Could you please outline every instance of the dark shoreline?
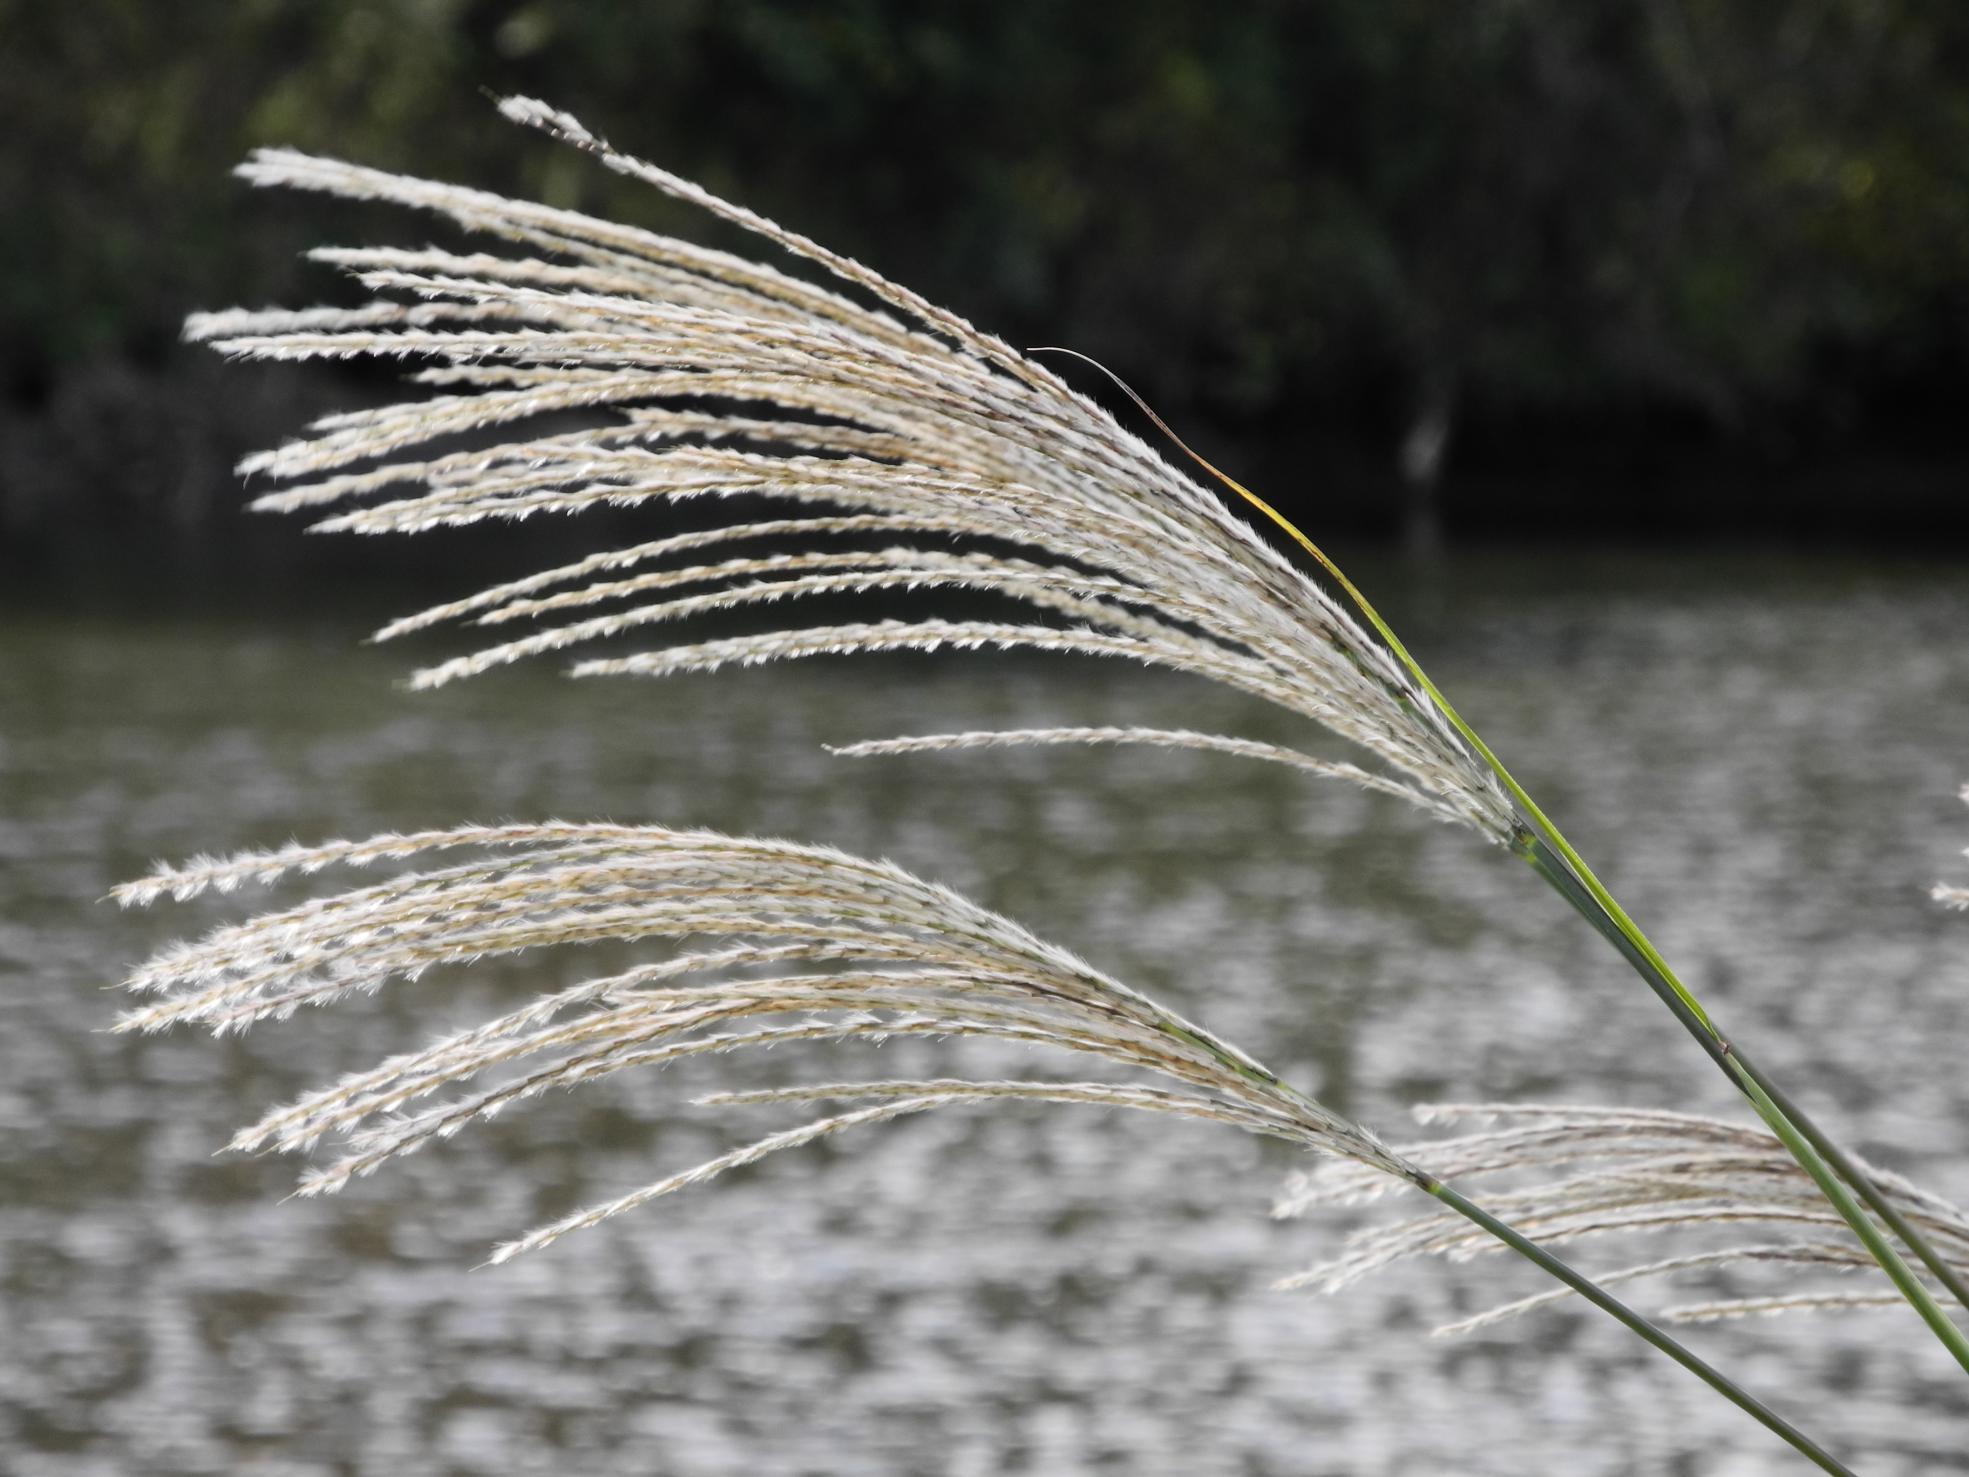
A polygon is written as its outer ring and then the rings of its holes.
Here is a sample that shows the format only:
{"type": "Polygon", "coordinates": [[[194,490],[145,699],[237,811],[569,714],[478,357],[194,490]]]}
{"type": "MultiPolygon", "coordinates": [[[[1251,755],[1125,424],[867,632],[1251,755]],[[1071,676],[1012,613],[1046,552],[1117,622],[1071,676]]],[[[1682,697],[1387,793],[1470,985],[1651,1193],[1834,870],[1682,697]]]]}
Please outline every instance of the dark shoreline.
{"type": "MultiPolygon", "coordinates": [[[[510,569],[711,515],[693,508],[446,532],[414,540],[309,537],[298,520],[246,512],[250,492],[230,470],[242,454],[295,437],[316,414],[397,397],[396,377],[233,367],[194,350],[174,350],[158,365],[108,360],[34,403],[0,402],[0,584],[6,603],[199,605],[213,598],[275,603],[357,587],[400,592],[495,577],[510,569]]],[[[1463,435],[1440,490],[1444,526],[1451,549],[1501,545],[1814,550],[1863,548],[1889,555],[1960,557],[1969,547],[1968,463],[1940,424],[1904,423],[1885,436],[1767,436],[1759,448],[1684,424],[1654,425],[1635,416],[1512,424],[1476,422],[1463,435]]],[[[1238,423],[1198,406],[1164,407],[1200,448],[1322,539],[1374,552],[1400,547],[1406,501],[1383,440],[1317,421],[1238,423]]]]}

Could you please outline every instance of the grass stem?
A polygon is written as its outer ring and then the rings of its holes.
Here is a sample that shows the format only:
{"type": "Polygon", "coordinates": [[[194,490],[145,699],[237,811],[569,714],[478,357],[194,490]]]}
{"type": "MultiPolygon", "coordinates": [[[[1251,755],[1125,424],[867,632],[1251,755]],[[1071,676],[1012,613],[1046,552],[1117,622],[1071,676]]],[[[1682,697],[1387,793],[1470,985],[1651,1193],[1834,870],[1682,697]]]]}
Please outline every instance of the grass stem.
{"type": "Polygon", "coordinates": [[[1890,1278],[1965,1370],[1969,1370],[1969,1335],[1953,1321],[1852,1196],[1852,1192],[1762,1086],[1733,1053],[1729,1059],[1734,1079],[1762,1116],[1851,1227],[1890,1278]]]}
{"type": "Polygon", "coordinates": [[[1787,1102],[1783,1107],[1765,1085],[1766,1079],[1719,1033],[1706,1015],[1698,1016],[1683,1004],[1688,992],[1672,989],[1656,954],[1642,952],[1619,924],[1602,910],[1570,869],[1538,838],[1527,836],[1515,851],[1618,950],[1768,1124],[1904,1296],[1965,1370],[1969,1370],[1969,1341],[1853,1197],[1848,1184],[1866,1200],[1925,1263],[1940,1274],[1953,1295],[1962,1297],[1960,1278],[1842,1150],[1826,1155],[1820,1146],[1831,1143],[1815,1125],[1808,1131],[1800,1125],[1798,1110],[1787,1102]],[[1828,1160],[1839,1166],[1836,1176],[1828,1160]]]}
{"type": "Polygon", "coordinates": [[[1964,1309],[1969,1309],[1969,1283],[1960,1270],[1941,1257],[1929,1242],[1851,1159],[1737,1047],[1732,1045],[1731,1060],[1748,1081],[1758,1087],[1892,1231],[1927,1267],[1964,1309]]]}
{"type": "Polygon", "coordinates": [[[1438,1180],[1423,1186],[1435,1197],[1623,1324],[1653,1347],[1675,1361],[1753,1417],[1825,1471],[1852,1477],[1851,1470],[1791,1423],[1786,1421],[1664,1330],[1527,1237],[1438,1180]]]}

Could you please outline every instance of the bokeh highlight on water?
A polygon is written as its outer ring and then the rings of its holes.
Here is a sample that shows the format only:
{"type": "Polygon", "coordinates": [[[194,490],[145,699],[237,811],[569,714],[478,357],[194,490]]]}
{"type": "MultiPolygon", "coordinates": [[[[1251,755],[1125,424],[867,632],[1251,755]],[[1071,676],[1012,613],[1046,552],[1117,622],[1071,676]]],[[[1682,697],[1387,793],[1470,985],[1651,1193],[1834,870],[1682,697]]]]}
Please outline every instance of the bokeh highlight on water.
{"type": "MultiPolygon", "coordinates": [[[[699,1062],[543,1100],[323,1202],[283,1202],[293,1165],[210,1154],[262,1106],[572,977],[589,959],[496,960],[229,1039],[103,1035],[119,1001],[99,989],[156,944],[242,915],[252,899],[120,915],[97,899],[158,856],[507,817],[606,817],[779,834],[887,856],[963,890],[1202,1020],[1330,1101],[1401,1137],[1412,1101],[1524,1097],[1737,1111],[1726,1088],[1607,952],[1508,859],[1388,802],[1262,765],[1202,754],[1057,750],[840,761],[822,743],[948,728],[1121,721],[1296,740],[1285,717],[1198,682],[1067,660],[860,661],[667,682],[568,684],[543,665],[416,698],[393,688],[412,656],[356,646],[357,623],[334,614],[280,625],[9,616],[0,627],[0,970],[11,1015],[0,1053],[0,1463],[12,1472],[1311,1473],[1782,1474],[1787,1451],[1609,1323],[1568,1308],[1462,1342],[1430,1342],[1429,1327],[1537,1284],[1515,1265],[1427,1268],[1326,1301],[1267,1290],[1329,1250],[1348,1222],[1272,1223],[1264,1213],[1293,1156],[1221,1129],[1054,1108],[955,1110],[773,1161],[498,1270],[478,1268],[492,1242],[792,1120],[687,1106],[696,1091],[816,1075],[812,1057],[699,1062]]],[[[1394,602],[1424,658],[1729,1026],[1854,1144],[1958,1200],[1969,1195],[1969,922],[1927,902],[1927,883],[1969,874],[1969,648],[1959,570],[1662,557],[1457,565],[1453,585],[1394,602]]],[[[1900,1310],[1698,1330],[1696,1343],[1872,1473],[1933,1472],[1960,1455],[1969,1406],[1946,1358],[1900,1310]]],[[[950,1048],[835,1048],[823,1075],[948,1069],[950,1048]]],[[[971,1046],[960,1062],[1002,1072],[1047,1064],[971,1046]]]]}

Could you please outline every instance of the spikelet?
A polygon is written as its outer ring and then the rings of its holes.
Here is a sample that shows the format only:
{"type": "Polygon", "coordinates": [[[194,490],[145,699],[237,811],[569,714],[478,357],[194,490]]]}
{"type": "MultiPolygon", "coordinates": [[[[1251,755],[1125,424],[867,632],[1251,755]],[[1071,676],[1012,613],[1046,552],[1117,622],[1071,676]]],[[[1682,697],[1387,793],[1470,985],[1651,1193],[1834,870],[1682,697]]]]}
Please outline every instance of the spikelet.
{"type": "MultiPolygon", "coordinates": [[[[260,150],[239,171],[249,181],[430,210],[511,250],[323,249],[313,256],[356,277],[375,297],[362,307],[201,313],[185,332],[233,356],[261,359],[376,357],[416,361],[429,398],[321,419],[306,438],[247,459],[241,471],[280,485],[255,506],[315,514],[320,530],[396,533],[545,514],[741,497],[777,511],[597,554],[391,621],[380,639],[452,623],[529,629],[417,672],[412,685],[435,686],[521,659],[645,632],[665,644],[630,656],[580,660],[574,674],[670,674],[842,653],[987,647],[1117,656],[1218,681],[1312,721],[1380,759],[1384,774],[1239,740],[1005,734],[991,742],[1145,742],[1243,753],[1366,784],[1503,843],[1514,829],[1511,803],[1412,678],[1341,604],[1104,411],[1033,359],[856,262],[611,147],[562,113],[514,98],[501,111],[591,153],[605,166],[744,229],[840,284],[829,289],[743,257],[563,210],[280,150],[260,150]],[[779,629],[718,642],[677,642],[662,627],[697,615],[847,593],[979,591],[1032,612],[1038,620],[918,620],[779,629]],[[539,432],[537,418],[573,410],[599,419],[593,430],[539,432]],[[880,551],[840,546],[844,535],[900,539],[880,551]],[[743,551],[765,539],[799,546],[796,553],[743,551]],[[441,443],[480,432],[470,450],[441,443]]],[[[903,752],[986,742],[966,735],[856,751],[903,752]]]]}
{"type": "Polygon", "coordinates": [[[599,940],[672,942],[668,957],[564,989],[277,1107],[236,1135],[232,1148],[301,1151],[334,1136],[342,1155],[305,1173],[302,1193],[323,1193],[553,1088],[696,1056],[795,1043],[874,1042],[901,1036],[997,1040],[1095,1060],[1159,1082],[955,1080],[841,1082],[714,1095],[724,1105],[859,1100],[865,1105],[764,1138],[511,1242],[497,1260],[760,1158],[837,1132],[937,1107],[1002,1100],[1034,1100],[1137,1109],[1223,1123],[1419,1182],[1417,1170],[1367,1132],[1293,1090],[1240,1050],[994,913],[891,865],[824,848],[696,831],[555,822],[385,836],[167,865],[116,892],[126,906],[280,881],[285,876],[464,852],[459,860],[275,911],[162,951],[125,981],[146,999],[119,1022],[126,1031],[196,1023],[221,1032],[478,958],[599,940]]]}
{"type": "MultiPolygon", "coordinates": [[[[1557,1244],[1629,1234],[1726,1232],[1718,1243],[1593,1274],[1602,1287],[1693,1272],[1767,1265],[1798,1271],[1843,1272],[1873,1265],[1862,1247],[1838,1235],[1842,1223],[1778,1140],[1766,1131],[1683,1113],[1635,1109],[1521,1104],[1428,1105],[1415,1110],[1423,1122],[1502,1120],[1507,1126],[1399,1148],[1399,1152],[1445,1181],[1499,1180],[1485,1194],[1486,1207],[1544,1244],[1557,1244]],[[1733,1237],[1745,1228],[1787,1238],[1744,1242],[1733,1237]]],[[[1459,1261],[1495,1250],[1498,1244],[1462,1218],[1437,1213],[1391,1225],[1370,1225],[1351,1235],[1339,1256],[1279,1284],[1333,1292],[1407,1259],[1432,1255],[1459,1261]]],[[[1892,1173],[1863,1166],[1868,1175],[1951,1263],[1969,1270],[1969,1213],[1892,1173]]],[[[1893,1306],[1899,1298],[1808,1289],[1777,1296],[1732,1297],[1665,1309],[1662,1317],[1690,1322],[1798,1310],[1893,1306]]],[[[1275,1205],[1275,1215],[1299,1216],[1318,1206],[1358,1204],[1380,1198],[1382,1183],[1344,1163],[1296,1174],[1275,1205]]],[[[1473,1332],[1573,1295],[1562,1289],[1501,1305],[1436,1330],[1440,1335],[1473,1332]]]]}

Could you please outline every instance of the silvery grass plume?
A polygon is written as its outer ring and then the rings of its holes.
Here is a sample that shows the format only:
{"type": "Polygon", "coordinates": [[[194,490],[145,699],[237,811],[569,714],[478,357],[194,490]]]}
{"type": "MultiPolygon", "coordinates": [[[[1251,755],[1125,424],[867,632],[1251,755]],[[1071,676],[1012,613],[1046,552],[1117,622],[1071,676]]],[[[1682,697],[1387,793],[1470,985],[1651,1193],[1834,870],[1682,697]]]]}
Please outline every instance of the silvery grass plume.
{"type": "Polygon", "coordinates": [[[572,673],[664,675],[840,653],[992,647],[1123,657],[1212,679],[1311,719],[1381,760],[1377,772],[1276,746],[1187,731],[1070,728],[924,736],[852,746],[850,754],[996,743],[1132,742],[1227,750],[1359,782],[1508,844],[1516,822],[1509,797],[1407,669],[1336,600],[1098,406],[1033,359],[866,267],[612,146],[540,102],[509,98],[501,111],[590,152],[606,166],[745,229],[837,282],[827,287],[743,257],[559,209],[282,150],[259,150],[238,172],[248,180],[435,212],[505,250],[463,253],[429,247],[316,250],[375,294],[366,306],[198,314],[186,334],[242,359],[395,358],[427,363],[410,376],[428,398],[323,418],[307,438],[246,459],[242,472],[284,484],[253,506],[316,515],[315,529],[398,533],[541,514],[735,497],[782,511],[617,548],[438,605],[385,626],[378,639],[464,621],[492,642],[414,674],[428,688],[515,661],[716,612],[876,591],[984,591],[1026,611],[1017,619],[888,619],[784,629],[578,660],[572,673]],[[543,431],[538,419],[573,410],[601,419],[587,430],[543,431]],[[444,448],[466,432],[492,444],[444,448]],[[767,540],[794,552],[745,552],[767,540]]]}
{"type": "Polygon", "coordinates": [[[694,1056],[793,1043],[874,1042],[906,1036],[983,1038],[1078,1054],[1156,1081],[984,1080],[846,1081],[715,1094],[699,1101],[726,1104],[857,1102],[864,1105],[773,1134],[523,1236],[496,1251],[498,1261],[772,1153],[848,1129],[954,1104],[1025,1099],[1128,1108],[1208,1120],[1275,1137],[1423,1185],[1422,1174],[1369,1133],[1289,1088],[1247,1054],[1006,919],[893,865],[814,846],[649,827],[547,823],[382,836],[168,865],[115,891],[124,906],[277,882],[288,875],[460,854],[458,861],[266,914],[162,951],[128,977],[128,988],[155,999],[123,1015],[119,1030],[197,1023],[221,1033],[451,964],[560,945],[665,939],[677,945],[664,959],[576,984],[272,1110],[233,1139],[233,1149],[307,1150],[325,1137],[341,1140],[341,1156],[305,1173],[303,1193],[325,1192],[543,1092],[694,1056]]]}
{"type": "MultiPolygon", "coordinates": [[[[1656,1317],[1686,1323],[1786,1311],[1892,1307],[1902,1302],[1897,1293],[1798,1285],[1799,1274],[1847,1272],[1874,1265],[1864,1248],[1840,1234],[1844,1224],[1781,1143],[1767,1131],[1683,1113],[1629,1108],[1488,1104],[1419,1106],[1414,1112],[1422,1123],[1502,1122],[1503,1127],[1401,1146],[1397,1152],[1442,1179],[1486,1183],[1485,1206],[1545,1245],[1680,1233],[1693,1243],[1685,1250],[1593,1274],[1600,1287],[1683,1274],[1775,1267],[1783,1271],[1785,1290],[1770,1295],[1734,1295],[1663,1309],[1656,1317]]],[[[1410,1258],[1433,1256],[1466,1261],[1497,1245],[1461,1217],[1431,1215],[1393,1224],[1371,1224],[1350,1235],[1341,1255],[1279,1284],[1333,1292],[1410,1258]]],[[[1865,1166],[1869,1176],[1953,1264],[1969,1275],[1969,1213],[1886,1170],[1865,1166]]],[[[1337,1164],[1297,1173],[1275,1206],[1275,1215],[1292,1218],[1321,1207],[1358,1205],[1381,1197],[1374,1178],[1337,1164]]],[[[1463,1333],[1489,1326],[1570,1296],[1564,1288],[1508,1303],[1435,1330],[1439,1334],[1463,1333]]]]}
{"type": "Polygon", "coordinates": [[[124,1014],[119,1030],[199,1023],[219,1034],[448,965],[553,946],[671,940],[666,958],[577,983],[271,1110],[235,1136],[231,1148],[305,1150],[333,1136],[340,1156],[303,1174],[302,1193],[322,1193],[552,1089],[696,1056],[798,1043],[880,1042],[902,1036],[991,1040],[1093,1058],[1127,1080],[932,1078],[840,1081],[714,1093],[698,1101],[718,1105],[860,1103],[758,1139],[520,1236],[494,1250],[500,1262],[727,1171],[843,1131],[947,1106],[1012,1099],[1126,1108],[1217,1122],[1343,1159],[1426,1192],[1583,1294],[1832,1474],[1849,1470],[1811,1439],[1646,1319],[1377,1138],[1289,1087],[1247,1053],[1003,918],[891,864],[814,846],[662,828],[552,822],[380,836],[165,865],[115,891],[124,906],[277,882],[289,875],[462,853],[460,860],[272,912],[161,951],[124,982],[153,1000],[124,1014]]]}

